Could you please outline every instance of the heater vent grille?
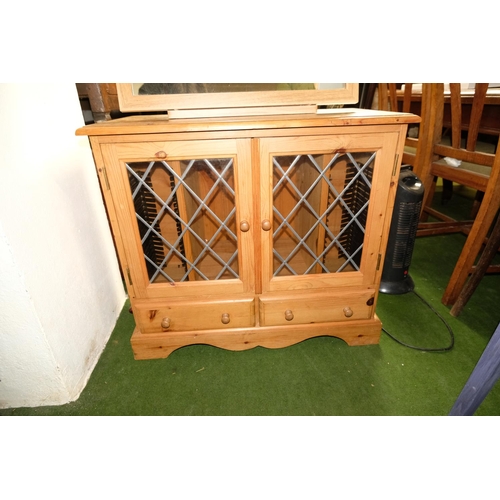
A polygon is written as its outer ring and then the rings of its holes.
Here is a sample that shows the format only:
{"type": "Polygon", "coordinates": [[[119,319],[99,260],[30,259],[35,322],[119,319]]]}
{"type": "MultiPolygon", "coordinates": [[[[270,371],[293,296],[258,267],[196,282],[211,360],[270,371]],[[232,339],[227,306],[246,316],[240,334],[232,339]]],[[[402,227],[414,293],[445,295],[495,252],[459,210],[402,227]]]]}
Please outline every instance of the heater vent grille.
{"type": "Polygon", "coordinates": [[[414,284],[409,272],[416,236],[422,204],[424,192],[423,184],[407,165],[401,167],[393,214],[390,229],[380,287],[381,293],[396,294],[403,294],[414,290],[414,284]]]}
{"type": "Polygon", "coordinates": [[[421,206],[421,200],[417,203],[411,202],[401,202],[399,205],[396,238],[394,244],[394,252],[392,262],[393,268],[402,268],[410,266],[414,246],[421,206]]]}

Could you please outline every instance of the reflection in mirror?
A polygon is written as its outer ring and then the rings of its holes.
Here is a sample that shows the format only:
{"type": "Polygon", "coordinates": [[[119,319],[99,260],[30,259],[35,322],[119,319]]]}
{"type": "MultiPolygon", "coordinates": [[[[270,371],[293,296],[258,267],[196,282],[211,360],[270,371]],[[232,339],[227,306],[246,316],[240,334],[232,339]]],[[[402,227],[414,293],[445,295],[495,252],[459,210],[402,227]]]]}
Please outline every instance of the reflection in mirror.
{"type": "Polygon", "coordinates": [[[327,84],[303,83],[143,83],[133,84],[134,95],[153,95],[176,94],[207,93],[240,92],[271,91],[302,90],[318,90],[339,89],[344,88],[345,84],[341,83],[327,84]]]}

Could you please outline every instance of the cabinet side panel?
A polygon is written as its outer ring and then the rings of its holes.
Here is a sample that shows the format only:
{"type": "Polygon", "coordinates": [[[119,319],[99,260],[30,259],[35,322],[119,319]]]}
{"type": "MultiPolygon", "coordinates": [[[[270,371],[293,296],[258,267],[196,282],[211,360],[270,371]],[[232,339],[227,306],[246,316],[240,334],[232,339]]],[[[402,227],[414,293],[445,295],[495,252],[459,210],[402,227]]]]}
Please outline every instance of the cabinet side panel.
{"type": "Polygon", "coordinates": [[[370,211],[366,229],[368,237],[367,242],[367,250],[364,254],[362,264],[364,271],[364,284],[379,286],[391,220],[397,186],[397,181],[401,164],[403,142],[401,138],[406,133],[406,124],[402,133],[387,133],[383,135],[384,139],[383,146],[379,153],[374,171],[370,211]]]}
{"type": "MultiPolygon", "coordinates": [[[[127,276],[127,270],[129,266],[124,248],[123,239],[118,222],[117,216],[110,188],[106,164],[104,159],[100,141],[98,137],[89,137],[98,176],[111,230],[123,277],[127,276]]],[[[124,279],[128,295],[132,300],[135,296],[135,292],[133,284],[130,279],[124,279]]]]}
{"type": "Polygon", "coordinates": [[[133,297],[144,297],[146,294],[147,272],[144,260],[139,258],[142,252],[142,247],[139,235],[131,221],[136,221],[135,209],[131,199],[130,188],[125,170],[122,166],[118,157],[115,145],[111,144],[103,144],[102,149],[103,158],[106,166],[107,177],[112,195],[112,203],[114,207],[118,229],[123,246],[125,267],[123,269],[127,284],[133,287],[134,293],[133,297]]]}

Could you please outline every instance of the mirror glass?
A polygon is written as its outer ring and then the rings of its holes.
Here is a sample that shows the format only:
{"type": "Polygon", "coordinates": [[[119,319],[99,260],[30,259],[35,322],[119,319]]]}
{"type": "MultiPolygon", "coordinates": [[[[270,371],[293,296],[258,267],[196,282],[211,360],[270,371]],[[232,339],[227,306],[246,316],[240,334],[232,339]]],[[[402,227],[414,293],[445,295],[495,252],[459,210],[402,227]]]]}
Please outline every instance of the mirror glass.
{"type": "Polygon", "coordinates": [[[133,95],[155,95],[178,94],[209,93],[242,92],[249,92],[303,90],[326,90],[341,89],[345,88],[345,83],[132,83],[133,95]]]}

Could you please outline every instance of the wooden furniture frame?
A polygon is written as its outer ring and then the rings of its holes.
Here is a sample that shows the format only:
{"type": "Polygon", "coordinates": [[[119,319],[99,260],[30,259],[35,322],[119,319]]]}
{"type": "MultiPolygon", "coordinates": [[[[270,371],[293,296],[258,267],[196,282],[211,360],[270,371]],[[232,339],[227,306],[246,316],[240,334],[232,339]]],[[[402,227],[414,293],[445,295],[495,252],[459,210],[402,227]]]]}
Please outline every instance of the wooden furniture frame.
{"type": "Polygon", "coordinates": [[[142,95],[134,93],[133,84],[129,83],[119,83],[117,87],[118,96],[121,112],[139,112],[157,111],[168,112],[170,118],[206,117],[211,116],[261,115],[278,113],[283,114],[311,113],[315,112],[318,105],[336,105],[353,104],[358,101],[358,83],[345,83],[343,88],[324,90],[299,90],[287,91],[283,90],[271,91],[230,92],[142,95]]]}
{"type": "Polygon", "coordinates": [[[498,252],[500,247],[500,216],[497,216],[497,219],[488,237],[488,240],[480,257],[471,274],[469,279],[461,290],[459,295],[450,311],[451,316],[459,316],[480,283],[484,275],[488,272],[500,272],[500,265],[492,265],[492,261],[498,252]]]}
{"type": "Polygon", "coordinates": [[[487,96],[487,84],[476,84],[469,121],[466,125],[467,135],[466,143],[462,141],[462,132],[464,128],[460,84],[450,84],[451,124],[451,142],[442,141],[444,107],[445,103],[444,84],[424,84],[422,97],[423,107],[419,157],[416,172],[424,183],[425,189],[422,217],[429,215],[435,217],[440,222],[421,222],[416,236],[425,236],[458,232],[466,234],[467,238],[442,298],[444,305],[454,305],[470,274],[474,269],[474,263],[484,244],[489,230],[500,207],[500,152],[496,146],[496,153],[483,151],[477,148],[481,119],[487,96]],[[437,177],[464,185],[485,194],[476,215],[473,220],[457,221],[431,207],[431,203],[437,177]],[[460,168],[450,164],[454,159],[459,162],[460,168]]]}
{"type": "MultiPolygon", "coordinates": [[[[497,108],[500,104],[500,87],[489,87],[486,93],[483,111],[479,125],[479,133],[495,135],[500,135],[500,115],[497,108]]],[[[462,113],[462,129],[467,130],[470,122],[473,102],[474,100],[474,88],[468,88],[460,90],[462,113]]],[[[412,86],[410,108],[405,107],[405,111],[421,116],[422,114],[422,89],[413,84],[412,86]]],[[[445,87],[444,94],[443,127],[451,128],[451,93],[449,89],[445,87]]],[[[400,112],[402,109],[402,103],[407,101],[406,83],[405,88],[396,90],[396,95],[400,112]]]]}
{"type": "MultiPolygon", "coordinates": [[[[397,83],[378,83],[378,109],[383,110],[387,110],[395,112],[412,113],[416,114],[412,109],[413,99],[413,95],[412,91],[413,83],[406,83],[403,91],[399,89],[397,83]]],[[[418,152],[418,137],[411,137],[407,135],[405,142],[405,146],[402,160],[402,164],[407,164],[415,167],[417,161],[416,159],[418,152]]]]}
{"type": "Polygon", "coordinates": [[[342,115],[278,115],[254,117],[167,120],[165,116],[135,116],[80,128],[77,135],[88,134],[136,324],[131,340],[135,359],[162,358],[181,346],[203,343],[239,351],[259,346],[274,348],[288,346],[312,337],[327,335],[341,338],[351,346],[378,343],[382,326],[375,309],[407,125],[420,121],[415,115],[367,110],[346,110],[342,115]],[[140,205],[137,200],[142,196],[151,198],[140,205]],[[148,251],[149,238],[154,238],[148,251]]]}
{"type": "Polygon", "coordinates": [[[117,87],[115,83],[77,83],[76,85],[80,99],[88,99],[90,109],[92,112],[95,122],[110,120],[113,112],[118,113],[120,108],[118,98],[117,87]]]}

